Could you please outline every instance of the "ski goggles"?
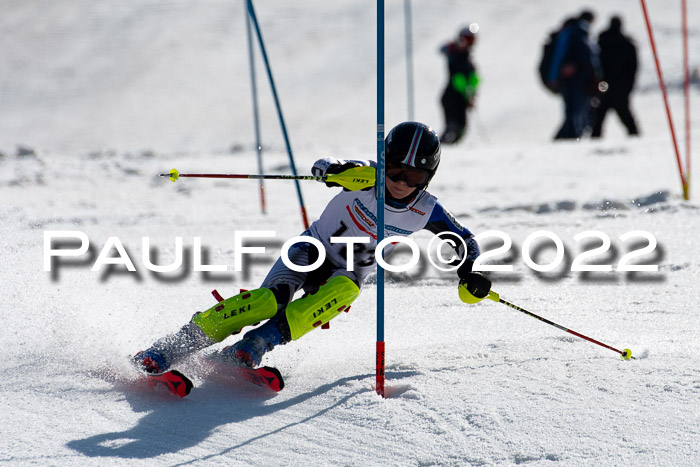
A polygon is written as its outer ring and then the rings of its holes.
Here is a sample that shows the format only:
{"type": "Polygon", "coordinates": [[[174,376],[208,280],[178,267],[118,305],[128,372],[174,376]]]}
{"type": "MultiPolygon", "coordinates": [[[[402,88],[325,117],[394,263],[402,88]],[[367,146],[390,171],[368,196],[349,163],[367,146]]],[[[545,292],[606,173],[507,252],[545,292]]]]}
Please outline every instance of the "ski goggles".
{"type": "Polygon", "coordinates": [[[404,181],[408,187],[418,187],[424,185],[428,180],[429,176],[428,172],[420,169],[392,162],[386,162],[386,176],[394,182],[404,181]]]}

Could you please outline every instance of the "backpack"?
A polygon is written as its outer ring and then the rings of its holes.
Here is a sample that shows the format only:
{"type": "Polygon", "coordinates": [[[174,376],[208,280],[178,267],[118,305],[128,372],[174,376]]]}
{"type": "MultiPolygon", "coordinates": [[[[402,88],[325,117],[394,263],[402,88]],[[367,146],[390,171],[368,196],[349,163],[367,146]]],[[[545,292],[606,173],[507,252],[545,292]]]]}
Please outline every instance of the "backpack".
{"type": "Polygon", "coordinates": [[[560,31],[552,32],[543,47],[542,54],[538,69],[541,82],[549,91],[555,94],[559,94],[560,92],[557,86],[553,86],[548,80],[549,71],[553,60],[556,41],[560,31]]]}

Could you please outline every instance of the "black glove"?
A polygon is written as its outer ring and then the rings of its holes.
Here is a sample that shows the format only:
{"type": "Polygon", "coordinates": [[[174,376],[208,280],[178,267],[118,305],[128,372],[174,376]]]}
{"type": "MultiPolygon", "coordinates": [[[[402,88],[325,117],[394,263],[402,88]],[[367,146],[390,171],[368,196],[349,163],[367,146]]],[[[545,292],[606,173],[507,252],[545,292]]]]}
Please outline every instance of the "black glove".
{"type": "Polygon", "coordinates": [[[471,295],[478,299],[482,299],[486,297],[490,291],[492,283],[490,279],[482,273],[476,272],[472,272],[473,262],[467,259],[457,271],[460,281],[460,285],[463,285],[471,295]]]}
{"type": "MultiPolygon", "coordinates": [[[[324,175],[339,174],[349,169],[363,166],[359,162],[348,162],[341,164],[330,164],[326,170],[324,175]]],[[[329,187],[337,187],[342,186],[337,183],[325,181],[325,185],[329,187]]]]}
{"type": "Polygon", "coordinates": [[[464,286],[470,294],[479,299],[483,299],[489,294],[491,287],[491,282],[489,278],[482,274],[477,272],[473,272],[465,275],[460,281],[460,285],[464,286]]]}

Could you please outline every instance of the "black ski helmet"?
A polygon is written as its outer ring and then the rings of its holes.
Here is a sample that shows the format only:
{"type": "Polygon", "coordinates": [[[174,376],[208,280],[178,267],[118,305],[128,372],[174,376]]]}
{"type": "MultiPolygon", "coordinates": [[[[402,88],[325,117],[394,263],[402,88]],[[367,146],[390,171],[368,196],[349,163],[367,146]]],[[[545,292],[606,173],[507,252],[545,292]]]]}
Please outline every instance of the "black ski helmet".
{"type": "Polygon", "coordinates": [[[388,134],[385,140],[385,157],[387,162],[399,163],[426,171],[428,175],[426,182],[418,188],[425,189],[435,174],[440,161],[441,150],[439,137],[433,129],[423,123],[415,122],[404,122],[394,127],[388,134]]]}

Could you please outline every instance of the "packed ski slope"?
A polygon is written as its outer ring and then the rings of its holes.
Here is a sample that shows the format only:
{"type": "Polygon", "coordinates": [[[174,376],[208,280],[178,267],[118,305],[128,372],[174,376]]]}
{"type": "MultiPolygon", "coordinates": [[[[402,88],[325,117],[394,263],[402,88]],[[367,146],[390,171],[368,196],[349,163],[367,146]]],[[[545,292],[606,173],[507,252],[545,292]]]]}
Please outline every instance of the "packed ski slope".
{"type": "MultiPolygon", "coordinates": [[[[375,394],[376,284],[369,283],[348,314],[265,357],[285,375],[287,387],[276,396],[211,372],[201,357],[179,367],[196,385],[184,400],[147,388],[127,358],[215,303],[212,288],[227,296],[258,285],[286,239],[303,231],[293,182],[266,182],[267,214],[261,214],[257,181],[183,180],[173,183],[157,175],[176,167],[182,172],[257,172],[242,2],[198,1],[49,2],[29,0],[0,3],[0,103],[0,311],[2,318],[0,462],[10,465],[697,465],[700,454],[700,350],[697,321],[700,298],[699,203],[684,201],[639,3],[614,0],[587,5],[598,13],[594,34],[605,28],[612,13],[620,13],[639,47],[641,69],[633,105],[643,137],[628,139],[615,116],[609,116],[603,140],[553,144],[551,138],[560,123],[561,103],[538,85],[535,68],[542,42],[551,28],[584,6],[575,1],[413,1],[416,103],[416,118],[442,130],[438,101],[447,73],[437,48],[465,24],[477,20],[481,29],[474,56],[484,81],[465,142],[444,149],[441,167],[430,188],[474,233],[497,231],[513,241],[509,251],[494,257],[514,271],[491,273],[495,289],[506,300],[619,349],[630,348],[637,359],[623,362],[616,354],[496,303],[462,304],[454,276],[431,267],[392,276],[386,290],[387,399],[375,394]],[[562,240],[566,257],[553,272],[535,272],[522,257],[527,236],[544,229],[562,240]],[[58,259],[50,272],[44,270],[45,233],[76,230],[88,236],[90,249],[79,257],[58,259]],[[600,245],[600,240],[573,238],[591,229],[611,238],[611,250],[583,262],[612,265],[612,272],[570,272],[575,257],[600,245]],[[267,248],[235,272],[234,234],[238,231],[275,231],[253,243],[267,248]],[[649,231],[659,244],[631,262],[658,265],[658,272],[617,271],[623,256],[648,244],[640,237],[622,241],[622,234],[649,231]],[[91,271],[111,237],[118,238],[136,271],[108,264],[91,271]],[[176,237],[183,238],[184,264],[172,273],[152,273],[143,262],[144,237],[148,237],[152,262],[169,265],[176,257],[176,237]],[[226,266],[226,272],[194,271],[195,236],[200,238],[204,264],[226,266]]],[[[300,174],[320,156],[374,158],[376,150],[375,7],[372,1],[264,1],[256,6],[300,174]]],[[[680,7],[661,0],[649,0],[649,5],[677,125],[682,121],[680,7]]],[[[387,1],[386,127],[407,119],[402,1],[387,1]]],[[[265,171],[291,173],[259,53],[257,61],[265,171]]],[[[312,220],[336,191],[313,181],[300,186],[312,220]]],[[[700,50],[697,4],[690,3],[690,52],[700,50]]],[[[540,265],[554,260],[553,248],[527,248],[540,265]]],[[[497,248],[503,241],[494,236],[481,243],[485,250],[497,248]]],[[[415,236],[424,253],[431,236],[415,236]]],[[[694,85],[691,104],[697,109],[699,89],[694,85]]]]}

